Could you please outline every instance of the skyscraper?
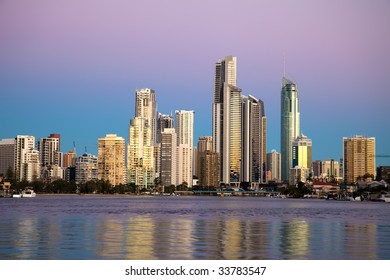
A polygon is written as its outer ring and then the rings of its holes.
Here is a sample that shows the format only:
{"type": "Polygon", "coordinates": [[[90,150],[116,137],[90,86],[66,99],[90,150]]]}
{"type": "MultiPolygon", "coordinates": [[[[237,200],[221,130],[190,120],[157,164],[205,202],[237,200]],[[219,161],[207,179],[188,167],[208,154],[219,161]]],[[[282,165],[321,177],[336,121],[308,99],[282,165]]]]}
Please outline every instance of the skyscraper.
{"type": "Polygon", "coordinates": [[[98,140],[98,180],[107,180],[114,186],[121,184],[126,184],[125,152],[125,141],[123,137],[120,137],[115,134],[107,134],[106,137],[100,138],[98,140]]]}
{"type": "Polygon", "coordinates": [[[343,140],[343,156],[344,176],[344,180],[350,183],[355,182],[359,176],[363,176],[367,173],[375,176],[375,138],[373,137],[368,138],[358,135],[350,138],[344,137],[343,140]]]}
{"type": "Polygon", "coordinates": [[[154,158],[154,147],[152,144],[152,130],[147,119],[140,117],[136,117],[131,119],[129,127],[129,141],[127,151],[127,164],[128,182],[133,183],[137,186],[144,187],[146,188],[154,184],[155,173],[154,168],[155,163],[154,158]]]}
{"type": "Polygon", "coordinates": [[[157,120],[156,101],[155,90],[147,88],[142,89],[137,89],[136,92],[135,113],[135,117],[140,117],[145,119],[146,124],[150,127],[151,131],[151,142],[153,146],[156,142],[157,136],[157,120]]]}
{"type": "Polygon", "coordinates": [[[220,158],[220,179],[222,184],[229,185],[233,182],[237,184],[240,180],[241,154],[241,89],[236,87],[236,57],[230,56],[226,56],[223,60],[219,60],[215,66],[214,92],[213,105],[213,122],[212,126],[213,138],[213,145],[214,151],[218,153],[220,158]]]}
{"type": "Polygon", "coordinates": [[[174,128],[165,128],[161,134],[161,165],[160,170],[161,168],[160,174],[161,184],[164,186],[177,185],[176,178],[176,171],[177,167],[176,160],[176,151],[177,147],[176,143],[177,139],[176,133],[174,128]]]}
{"type": "Polygon", "coordinates": [[[282,180],[288,181],[289,173],[289,169],[293,167],[292,164],[292,141],[300,135],[300,113],[298,92],[297,85],[283,76],[282,82],[281,99],[281,149],[282,171],[281,169],[282,180]]]}
{"type": "Polygon", "coordinates": [[[174,128],[174,120],[172,116],[171,115],[161,114],[159,112],[157,122],[157,143],[161,143],[161,134],[164,130],[166,128],[174,128]]]}
{"type": "Polygon", "coordinates": [[[175,112],[176,114],[176,123],[177,145],[177,181],[178,185],[184,182],[188,183],[188,187],[192,187],[193,165],[193,134],[194,126],[193,128],[194,118],[194,111],[179,110],[175,112]]]}
{"type": "Polygon", "coordinates": [[[241,172],[241,181],[245,182],[249,182],[258,186],[259,183],[264,183],[266,180],[265,172],[266,164],[266,122],[264,112],[264,105],[262,101],[250,95],[248,96],[242,96],[242,149],[241,172]]]}

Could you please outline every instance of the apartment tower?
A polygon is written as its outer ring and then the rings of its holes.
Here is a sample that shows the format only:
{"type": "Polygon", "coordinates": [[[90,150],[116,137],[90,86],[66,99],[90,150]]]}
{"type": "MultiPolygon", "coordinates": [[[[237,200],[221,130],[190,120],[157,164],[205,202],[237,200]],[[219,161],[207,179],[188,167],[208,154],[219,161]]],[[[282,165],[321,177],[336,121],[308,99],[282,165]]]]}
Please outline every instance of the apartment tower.
{"type": "Polygon", "coordinates": [[[362,136],[358,135],[350,138],[344,137],[343,140],[343,158],[344,176],[344,180],[348,183],[352,183],[356,181],[357,177],[365,175],[366,173],[371,174],[375,176],[375,137],[369,137],[369,138],[362,136]]]}
{"type": "Polygon", "coordinates": [[[185,182],[188,184],[188,187],[192,187],[193,169],[193,142],[194,120],[194,111],[179,110],[175,112],[176,116],[176,123],[177,145],[177,159],[177,178],[176,180],[178,184],[185,182]]]}
{"type": "Polygon", "coordinates": [[[98,180],[108,180],[111,185],[116,186],[120,184],[126,184],[125,152],[125,139],[114,134],[107,134],[106,137],[98,138],[98,180]]]}

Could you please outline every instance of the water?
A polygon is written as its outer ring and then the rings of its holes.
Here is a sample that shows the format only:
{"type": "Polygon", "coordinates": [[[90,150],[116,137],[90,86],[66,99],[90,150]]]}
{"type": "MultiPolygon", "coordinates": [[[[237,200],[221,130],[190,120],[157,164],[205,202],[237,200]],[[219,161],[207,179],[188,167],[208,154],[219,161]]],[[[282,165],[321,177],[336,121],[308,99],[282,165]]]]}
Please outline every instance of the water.
{"type": "Polygon", "coordinates": [[[277,259],[360,259],[367,260],[390,259],[390,203],[354,202],[315,200],[277,199],[252,197],[202,197],[196,196],[178,197],[68,196],[39,196],[29,199],[0,199],[0,259],[60,259],[71,260],[88,259],[92,260],[105,259],[277,259]]]}

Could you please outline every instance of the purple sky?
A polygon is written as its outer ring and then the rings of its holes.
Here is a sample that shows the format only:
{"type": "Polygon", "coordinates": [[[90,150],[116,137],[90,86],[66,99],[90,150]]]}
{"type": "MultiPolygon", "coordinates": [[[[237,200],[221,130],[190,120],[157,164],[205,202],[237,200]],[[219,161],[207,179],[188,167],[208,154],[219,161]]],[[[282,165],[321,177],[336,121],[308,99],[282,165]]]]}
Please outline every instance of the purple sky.
{"type": "MultiPolygon", "coordinates": [[[[84,152],[84,146],[91,152],[97,154],[97,138],[109,133],[115,133],[126,138],[129,120],[134,114],[135,88],[149,87],[156,90],[159,111],[166,114],[178,109],[195,110],[195,136],[211,135],[211,117],[214,65],[217,60],[227,55],[236,55],[238,62],[237,82],[244,94],[251,94],[263,100],[268,120],[267,150],[280,148],[280,89],[284,53],[286,57],[287,75],[298,84],[301,106],[301,128],[303,133],[313,140],[313,159],[340,158],[342,149],[342,137],[360,134],[376,137],[378,154],[390,154],[390,119],[388,110],[390,103],[389,83],[390,79],[390,1],[331,0],[317,1],[204,0],[190,1],[175,0],[111,1],[0,0],[0,93],[1,99],[0,138],[12,138],[19,134],[35,135],[37,139],[53,133],[61,133],[63,152],[72,149],[75,140],[78,154],[84,152]]],[[[377,164],[390,164],[390,159],[378,159],[377,164]]]]}

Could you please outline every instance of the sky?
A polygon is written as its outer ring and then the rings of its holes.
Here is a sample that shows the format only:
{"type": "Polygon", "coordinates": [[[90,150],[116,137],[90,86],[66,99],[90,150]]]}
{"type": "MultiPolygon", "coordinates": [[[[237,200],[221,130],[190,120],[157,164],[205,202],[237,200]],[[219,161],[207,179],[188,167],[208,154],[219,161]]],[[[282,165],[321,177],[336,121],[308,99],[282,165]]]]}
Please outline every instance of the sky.
{"type": "MultiPolygon", "coordinates": [[[[128,0],[95,1],[91,0],[0,0],[0,139],[13,138],[17,135],[32,135],[39,139],[53,133],[61,133],[61,151],[73,150],[73,140],[78,154],[86,152],[97,154],[97,139],[111,132],[128,139],[128,124],[134,113],[135,91],[139,88],[155,89],[159,112],[166,114],[179,110],[195,110],[195,144],[199,136],[211,135],[212,103],[215,62],[227,55],[237,56],[237,84],[245,95],[252,95],[264,101],[267,123],[267,150],[280,150],[280,96],[284,57],[286,68],[286,75],[298,85],[301,114],[301,131],[313,141],[313,160],[330,158],[339,159],[342,155],[342,138],[357,135],[376,137],[376,154],[390,155],[390,117],[389,113],[390,95],[388,84],[390,78],[390,1],[386,0],[284,0],[167,0],[163,1],[153,0],[134,1],[128,0]]],[[[390,165],[390,158],[377,158],[377,165],[390,165]]]]}

